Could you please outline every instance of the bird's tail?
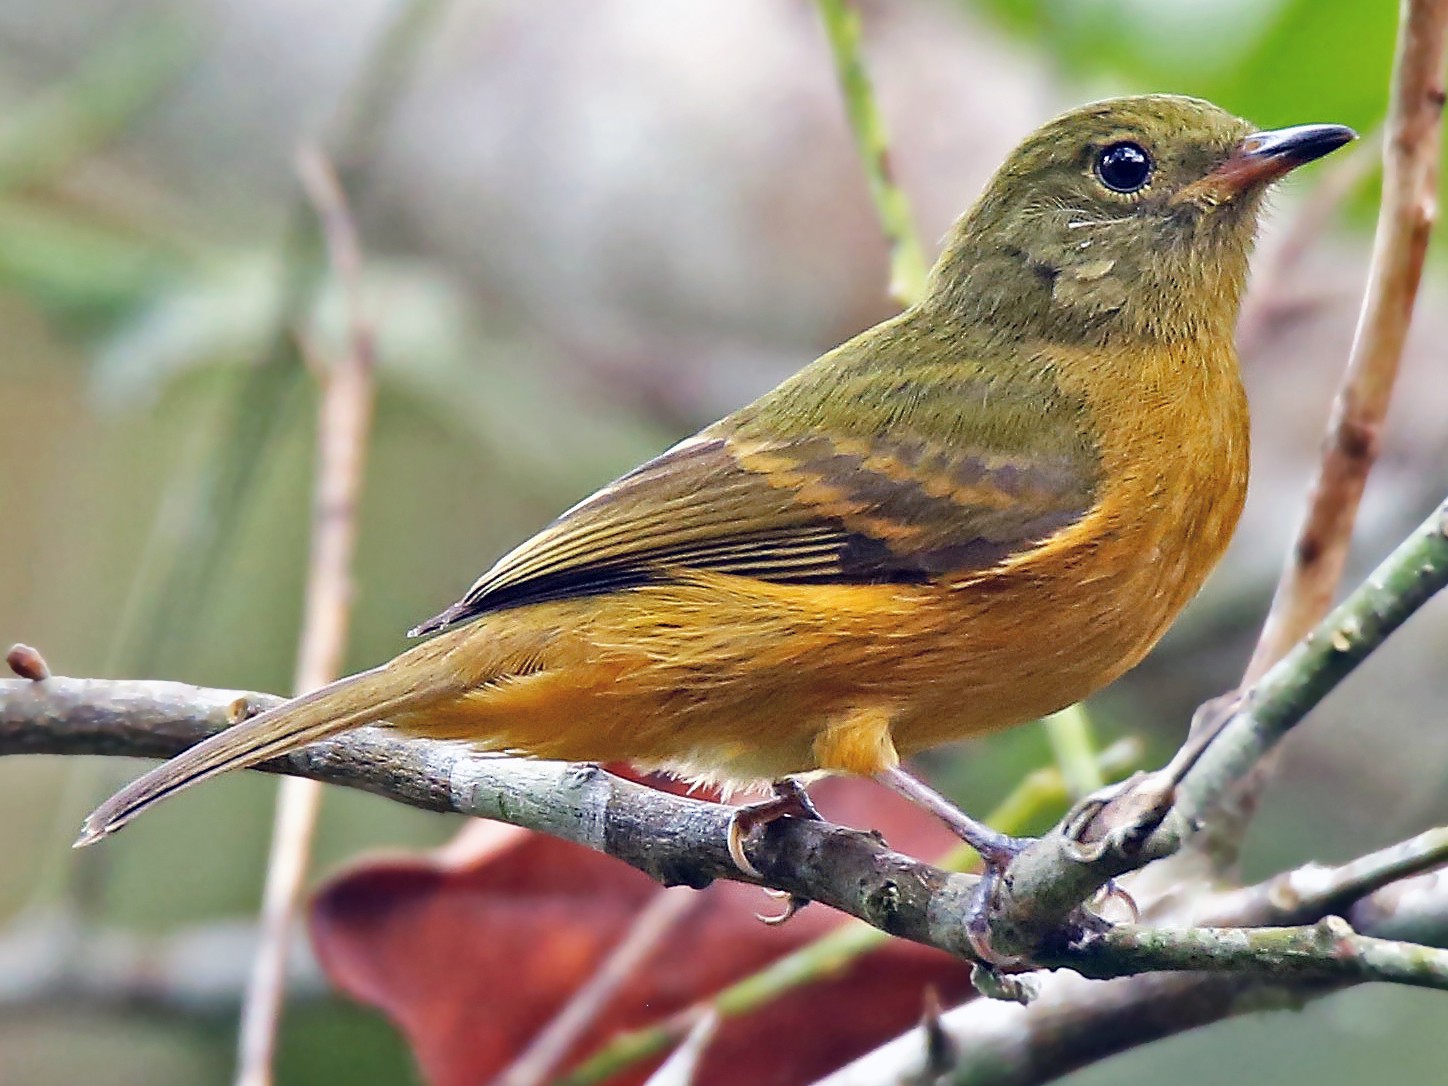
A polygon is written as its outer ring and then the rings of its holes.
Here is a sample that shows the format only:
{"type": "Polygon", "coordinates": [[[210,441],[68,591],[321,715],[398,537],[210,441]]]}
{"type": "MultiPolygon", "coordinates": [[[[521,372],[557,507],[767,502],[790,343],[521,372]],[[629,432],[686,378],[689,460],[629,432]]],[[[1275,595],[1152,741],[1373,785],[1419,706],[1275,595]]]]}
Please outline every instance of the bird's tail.
{"type": "Polygon", "coordinates": [[[252,765],[357,726],[388,719],[391,715],[432,704],[454,692],[418,682],[413,668],[399,667],[395,661],[348,677],[291,700],[210,737],[140,777],[107,800],[86,818],[75,847],[88,845],[116,831],[151,806],[192,785],[226,771],[252,765]]]}

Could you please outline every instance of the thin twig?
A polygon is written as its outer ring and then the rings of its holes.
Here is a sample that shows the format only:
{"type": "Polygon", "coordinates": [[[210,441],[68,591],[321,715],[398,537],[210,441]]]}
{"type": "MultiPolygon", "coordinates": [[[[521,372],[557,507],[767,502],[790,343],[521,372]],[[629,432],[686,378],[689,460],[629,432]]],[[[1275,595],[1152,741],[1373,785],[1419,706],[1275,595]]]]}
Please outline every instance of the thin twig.
{"type": "Polygon", "coordinates": [[[1405,880],[1448,863],[1448,827],[1437,827],[1337,866],[1311,864],[1283,873],[1255,886],[1226,895],[1227,901],[1220,911],[1233,924],[1243,914],[1260,914],[1263,907],[1255,898],[1263,896],[1282,922],[1305,922],[1328,913],[1343,914],[1353,902],[1366,898],[1382,888],[1405,880]]]}
{"type": "MultiPolygon", "coordinates": [[[[305,149],[298,155],[298,173],[321,221],[330,262],[347,295],[350,321],[347,351],[325,372],[317,426],[317,470],[312,513],[311,549],[295,685],[299,694],[320,687],[340,674],[350,610],[352,557],[356,538],[356,515],[374,396],[374,337],[360,298],[361,245],[342,190],[329,163],[314,149],[305,149]]],[[[321,800],[321,786],[313,781],[291,778],[281,781],[262,912],[263,935],[241,1021],[237,1083],[241,1086],[268,1086],[285,987],[285,962],[303,887],[321,800]]]]}
{"type": "MultiPolygon", "coordinates": [[[[1271,974],[1154,973],[1107,981],[1090,981],[1069,970],[1041,976],[1041,996],[1028,1006],[978,999],[943,1014],[939,1026],[951,1042],[958,1061],[947,1074],[923,1078],[931,1057],[919,1030],[912,1030],[819,1081],[815,1086],[912,1086],[923,1081],[958,1086],[1036,1086],[1114,1054],[1233,1016],[1274,1007],[1300,1006],[1358,982],[1345,965],[1346,981],[1280,980],[1271,974]]],[[[1383,886],[1356,902],[1340,902],[1360,936],[1381,939],[1411,938],[1434,947],[1448,945],[1448,877],[1441,872],[1383,886]]],[[[1230,896],[1236,903],[1234,923],[1276,924],[1299,913],[1298,899],[1279,900],[1272,890],[1281,877],[1230,896]]],[[[1309,867],[1286,877],[1311,885],[1322,872],[1309,867]]],[[[1182,907],[1195,911],[1198,903],[1184,897],[1182,907]]]]}
{"type": "Polygon", "coordinates": [[[1448,583],[1448,504],[1446,500],[1336,608],[1326,616],[1251,688],[1242,707],[1231,718],[1180,785],[1171,833],[1184,836],[1205,818],[1260,761],[1332,689],[1448,583]]]}
{"type": "Polygon", "coordinates": [[[1154,972],[1191,971],[1246,973],[1274,980],[1385,982],[1448,990],[1448,951],[1392,940],[1359,935],[1340,917],[1330,916],[1311,926],[1260,928],[1159,928],[1120,924],[1106,931],[1088,934],[1070,947],[1047,957],[1044,963],[1069,968],[1087,977],[1103,979],[1154,972]]]}
{"type": "MultiPolygon", "coordinates": [[[[362,726],[332,740],[315,743],[256,767],[360,789],[420,808],[493,819],[541,831],[623,860],[665,885],[703,886],[716,879],[759,884],[741,872],[728,852],[727,831],[735,807],[665,792],[613,776],[595,767],[479,753],[460,743],[403,738],[388,728],[362,726]]],[[[57,677],[41,682],[0,678],[0,754],[79,754],[167,758],[234,723],[239,716],[281,703],[277,696],[152,681],[85,680],[57,677]]],[[[871,834],[810,820],[780,819],[751,842],[751,857],[769,885],[820,902],[917,941],[940,941],[967,955],[970,947],[958,927],[931,905],[969,897],[979,881],[974,876],[948,872],[890,850],[871,834]]]]}
{"type": "Polygon", "coordinates": [[[1105,982],[1090,981],[1068,972],[1049,976],[1047,992],[1029,1005],[985,999],[974,1000],[941,1015],[940,1027],[956,1052],[956,1065],[945,1074],[932,1074],[931,1055],[921,1030],[916,1028],[817,1081],[813,1086],[964,1086],[1037,1086],[1109,1056],[1252,1009],[1273,1005],[1267,993],[1278,993],[1277,1003],[1284,1006],[1294,998],[1284,986],[1260,985],[1232,975],[1156,974],[1105,982]],[[1250,992],[1258,997],[1250,1002],[1244,997],[1250,992]]]}
{"type": "Polygon", "coordinates": [[[694,1082],[703,1056],[718,1029],[719,1021],[718,1014],[708,1013],[700,1018],[677,1049],[646,1082],[644,1086],[690,1086],[694,1082]]]}
{"type": "Polygon", "coordinates": [[[922,296],[929,267],[915,227],[909,200],[895,181],[884,123],[860,52],[860,19],[850,0],[816,0],[828,39],[857,151],[868,181],[870,194],[890,248],[890,295],[903,306],[911,305],[922,296]]]}
{"type": "Polygon", "coordinates": [[[1416,297],[1436,208],[1440,121],[1444,103],[1444,63],[1448,40],[1448,0],[1404,0],[1384,144],[1383,197],[1366,293],[1346,372],[1335,402],[1327,441],[1306,513],[1273,600],[1272,607],[1242,683],[1246,687],[1265,674],[1329,610],[1345,565],[1354,522],[1368,474],[1379,452],[1380,428],[1386,415],[1416,297]]]}
{"type": "Polygon", "coordinates": [[[675,927],[699,903],[696,895],[682,888],[675,888],[656,895],[635,920],[623,938],[606,959],[551,1020],[541,1029],[513,1062],[493,1080],[492,1086],[537,1086],[556,1070],[622,987],[675,927]]]}

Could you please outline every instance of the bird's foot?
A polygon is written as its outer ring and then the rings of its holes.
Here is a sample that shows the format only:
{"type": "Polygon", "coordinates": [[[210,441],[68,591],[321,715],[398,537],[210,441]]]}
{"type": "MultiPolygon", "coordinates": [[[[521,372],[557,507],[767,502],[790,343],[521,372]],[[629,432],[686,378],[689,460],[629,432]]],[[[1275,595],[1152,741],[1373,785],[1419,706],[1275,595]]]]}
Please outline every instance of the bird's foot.
{"type": "Polygon", "coordinates": [[[823,820],[802,786],[793,778],[784,778],[771,783],[773,794],[770,799],[737,807],[732,814],[729,822],[727,842],[730,855],[739,870],[752,878],[763,879],[762,875],[749,859],[745,850],[745,841],[755,829],[784,817],[793,817],[812,820],[823,820]]]}
{"type": "Polygon", "coordinates": [[[1020,964],[1017,959],[995,953],[990,944],[989,919],[994,890],[1012,862],[1033,840],[1028,838],[1016,838],[993,829],[969,815],[917,778],[897,766],[880,774],[877,779],[897,793],[936,816],[980,855],[983,863],[982,876],[966,910],[965,919],[966,937],[978,957],[988,966],[1006,967],[1020,964]]]}
{"type": "Polygon", "coordinates": [[[966,907],[964,918],[966,938],[981,963],[988,968],[1006,968],[1022,965],[1022,959],[996,952],[991,942],[990,919],[993,899],[997,887],[1013,860],[1032,842],[1027,838],[1015,838],[989,829],[989,837],[973,839],[957,829],[957,833],[981,855],[983,864],[980,879],[966,907]]]}

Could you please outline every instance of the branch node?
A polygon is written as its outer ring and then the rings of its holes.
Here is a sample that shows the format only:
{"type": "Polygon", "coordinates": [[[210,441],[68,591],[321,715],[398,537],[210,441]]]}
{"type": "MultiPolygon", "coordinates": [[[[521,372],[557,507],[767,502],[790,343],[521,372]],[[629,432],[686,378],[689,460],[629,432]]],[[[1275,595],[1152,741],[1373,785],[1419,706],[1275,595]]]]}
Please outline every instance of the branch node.
{"type": "Polygon", "coordinates": [[[958,1067],[960,1053],[955,1043],[941,1022],[942,1006],[938,990],[933,984],[924,989],[921,1026],[925,1042],[925,1061],[926,1081],[937,1081],[958,1067]]]}
{"type": "Polygon", "coordinates": [[[231,702],[227,709],[227,719],[228,725],[233,726],[258,714],[262,711],[262,707],[253,702],[249,696],[244,695],[231,702]]]}
{"type": "Polygon", "coordinates": [[[1068,859],[1081,864],[1097,864],[1110,853],[1124,858],[1136,857],[1144,843],[1155,831],[1172,808],[1179,776],[1168,769],[1155,772],[1138,772],[1123,782],[1109,786],[1080,800],[1064,818],[1059,831],[1063,838],[1062,849],[1068,859]]]}
{"type": "Polygon", "coordinates": [[[22,643],[16,643],[7,651],[6,662],[12,672],[18,677],[36,682],[44,681],[52,676],[47,663],[39,651],[33,647],[22,643]]]}
{"type": "Polygon", "coordinates": [[[1358,935],[1348,922],[1338,915],[1327,915],[1314,925],[1314,935],[1322,950],[1342,958],[1352,957],[1354,951],[1350,941],[1358,935]]]}
{"type": "Polygon", "coordinates": [[[1007,973],[984,962],[977,962],[972,966],[971,981],[977,991],[986,998],[1006,1002],[1013,1002],[1026,1007],[1039,996],[1041,988],[1041,977],[1034,973],[1007,973]]]}

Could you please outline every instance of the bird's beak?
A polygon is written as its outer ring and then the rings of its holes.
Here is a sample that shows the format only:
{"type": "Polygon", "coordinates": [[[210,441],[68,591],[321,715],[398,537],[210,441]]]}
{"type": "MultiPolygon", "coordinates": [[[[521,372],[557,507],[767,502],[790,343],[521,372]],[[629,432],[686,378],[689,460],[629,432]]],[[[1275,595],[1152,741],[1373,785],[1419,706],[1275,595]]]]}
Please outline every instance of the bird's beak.
{"type": "Polygon", "coordinates": [[[1176,198],[1208,203],[1224,202],[1247,190],[1261,187],[1280,178],[1297,167],[1321,157],[1356,139],[1358,135],[1351,129],[1342,125],[1315,124],[1258,132],[1243,139],[1227,159],[1203,177],[1180,191],[1176,198]]]}

